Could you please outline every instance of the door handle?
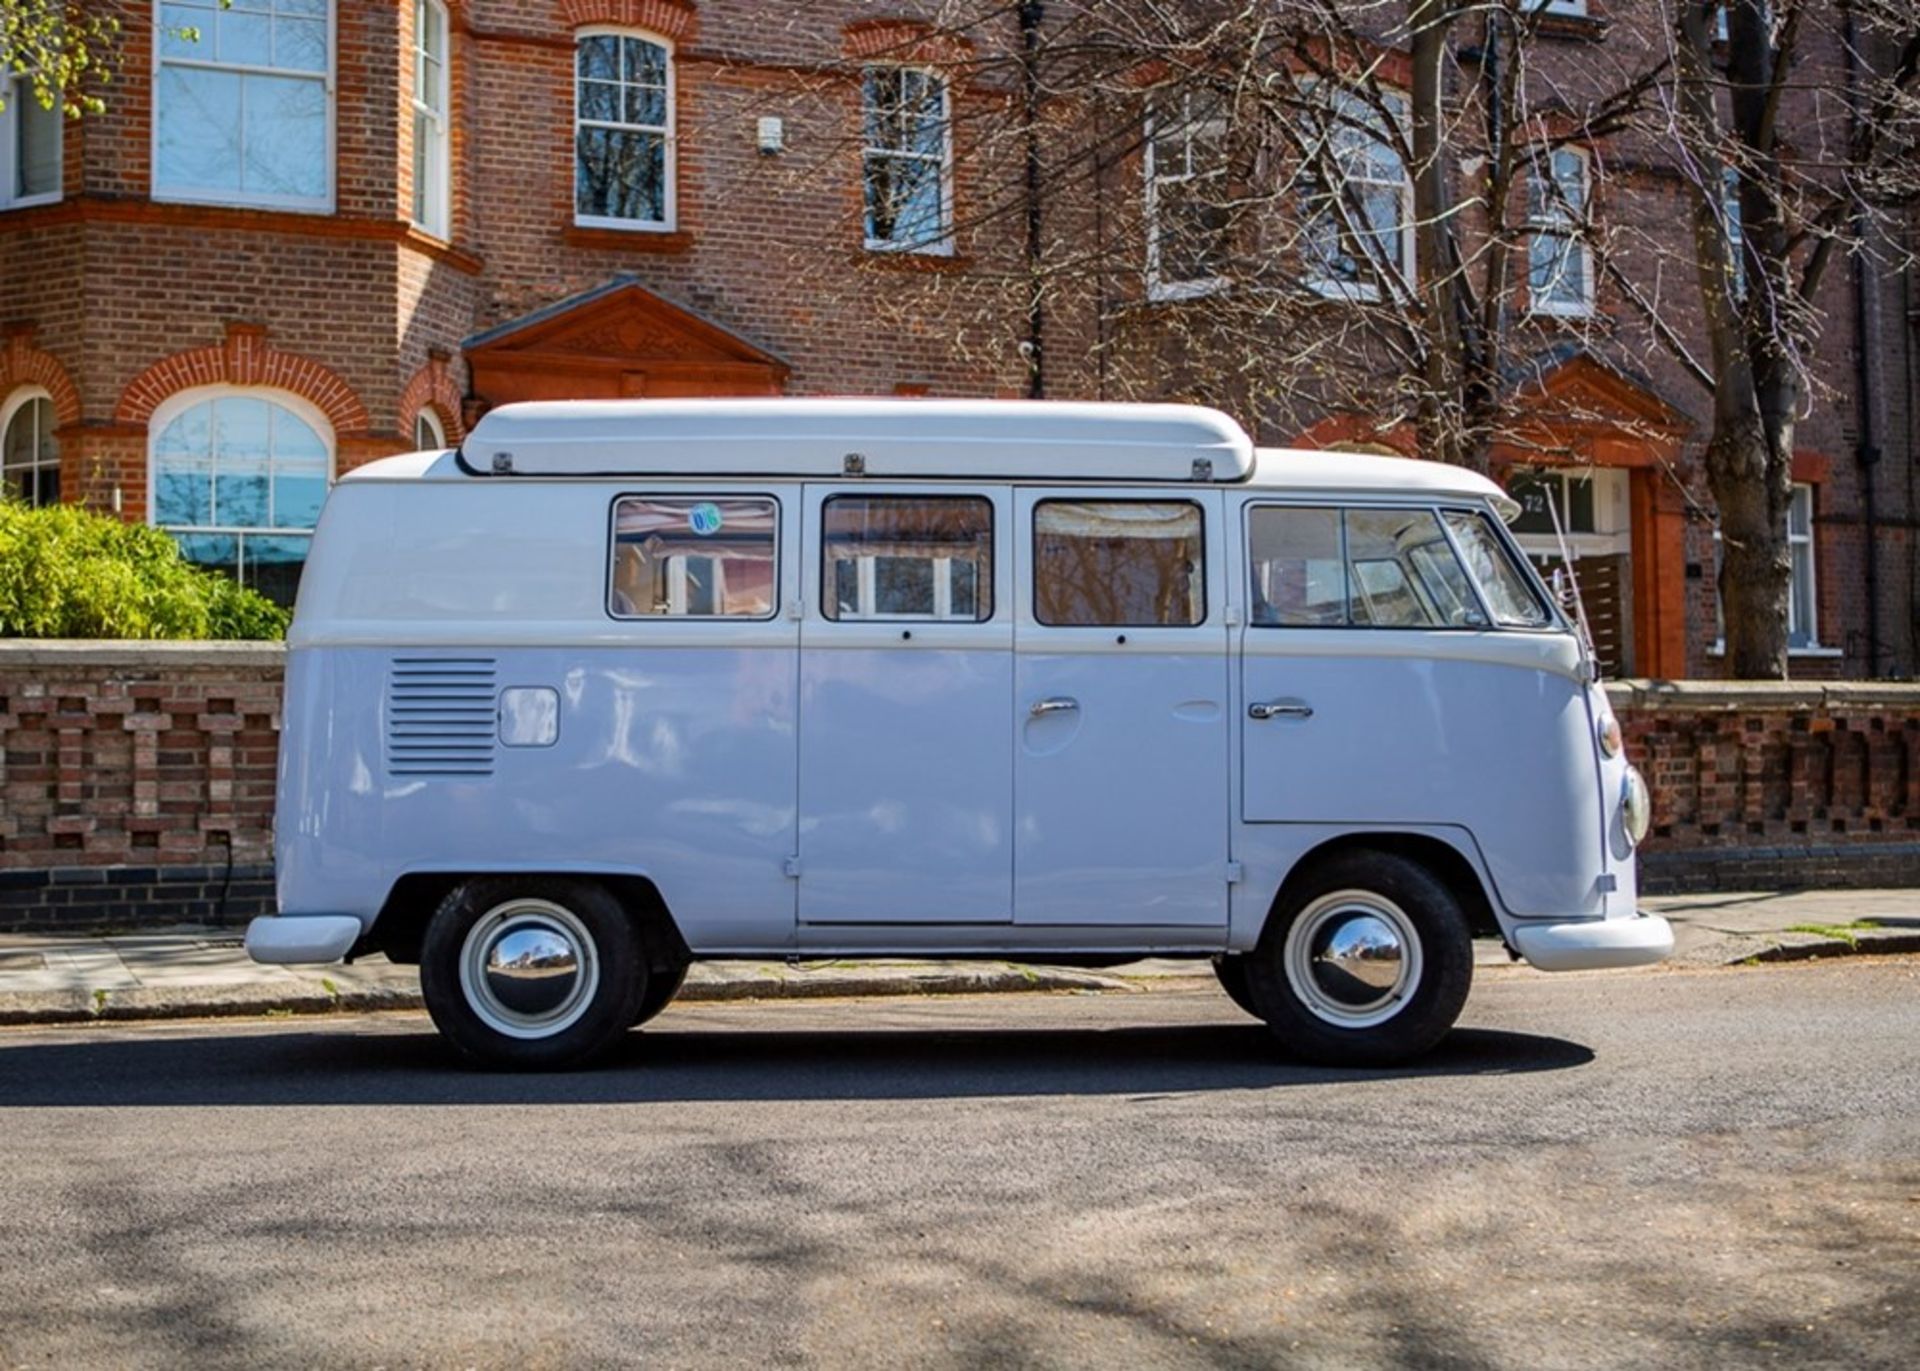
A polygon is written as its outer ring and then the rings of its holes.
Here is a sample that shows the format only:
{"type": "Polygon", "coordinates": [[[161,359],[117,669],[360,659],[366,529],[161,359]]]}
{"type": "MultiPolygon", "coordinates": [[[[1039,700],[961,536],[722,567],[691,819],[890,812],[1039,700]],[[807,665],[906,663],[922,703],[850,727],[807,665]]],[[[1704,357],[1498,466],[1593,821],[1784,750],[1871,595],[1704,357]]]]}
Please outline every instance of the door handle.
{"type": "Polygon", "coordinates": [[[1036,718],[1053,713],[1078,710],[1080,702],[1070,697],[1051,697],[1035,701],[1030,708],[1030,717],[1036,718]]]}
{"type": "Polygon", "coordinates": [[[1314,712],[1312,707],[1302,702],[1276,702],[1257,702],[1249,705],[1248,712],[1249,717],[1255,720],[1264,720],[1276,718],[1291,718],[1304,719],[1312,717],[1314,712]]]}

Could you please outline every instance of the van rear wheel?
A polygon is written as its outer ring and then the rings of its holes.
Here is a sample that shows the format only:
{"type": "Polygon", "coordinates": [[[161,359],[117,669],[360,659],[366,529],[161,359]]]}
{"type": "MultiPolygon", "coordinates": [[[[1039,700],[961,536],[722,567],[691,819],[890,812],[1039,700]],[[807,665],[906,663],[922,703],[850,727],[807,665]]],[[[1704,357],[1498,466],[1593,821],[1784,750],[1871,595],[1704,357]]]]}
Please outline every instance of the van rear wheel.
{"type": "Polygon", "coordinates": [[[488,878],[464,882],[448,895],[429,922],[421,950],[422,996],[437,1028],[464,1057],[479,1065],[509,1069],[562,1069],[583,1064],[608,1048],[633,1022],[649,987],[647,965],[634,924],[616,898],[596,883],[556,878],[488,878]]]}
{"type": "Polygon", "coordinates": [[[1473,970],[1469,923],[1450,889],[1423,865],[1395,854],[1357,851],[1338,854],[1315,867],[1275,912],[1247,964],[1249,988],[1261,1015],[1283,1047],[1299,1059],[1326,1065],[1379,1066],[1401,1063],[1429,1050],[1451,1028],[1465,1004],[1473,970]]]}

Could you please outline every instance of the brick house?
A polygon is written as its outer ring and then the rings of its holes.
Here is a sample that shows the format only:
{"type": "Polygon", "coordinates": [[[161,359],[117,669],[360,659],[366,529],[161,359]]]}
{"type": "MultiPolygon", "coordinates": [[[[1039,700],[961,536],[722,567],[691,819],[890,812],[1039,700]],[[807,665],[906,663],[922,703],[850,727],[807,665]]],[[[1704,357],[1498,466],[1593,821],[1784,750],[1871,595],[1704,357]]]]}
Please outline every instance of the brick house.
{"type": "MultiPolygon", "coordinates": [[[[288,598],[328,478],[378,456],[458,440],[486,407],[526,398],[811,393],[1022,395],[1030,382],[1022,341],[1044,344],[1049,396],[1108,394],[1088,341],[1101,326],[1085,309],[1056,309],[1032,337],[1019,299],[883,313],[875,301],[907,283],[1017,275],[1023,242],[1011,222],[956,242],[950,227],[982,189],[952,152],[951,128],[1004,107],[1006,88],[944,79],[962,49],[1020,43],[1011,11],[960,40],[915,20],[926,4],[821,3],[801,13],[737,0],[334,0],[118,0],[125,50],[106,114],[62,125],[15,95],[0,118],[0,425],[7,481],[33,498],[78,500],[169,528],[192,557],[288,598]]],[[[1530,378],[1560,462],[1538,471],[1519,446],[1496,453],[1496,469],[1528,497],[1521,535],[1542,556],[1547,502],[1570,524],[1597,632],[1616,671],[1645,675],[1715,675],[1714,534],[1697,463],[1706,407],[1677,369],[1620,367],[1545,330],[1530,378]]],[[[1856,297],[1845,271],[1829,276],[1825,362],[1834,395],[1801,428],[1794,516],[1796,674],[1912,674],[1915,668],[1914,319],[1910,281],[1873,279],[1864,292],[1867,348],[1855,357],[1856,297]]],[[[1616,32],[1593,0],[1542,0],[1561,16],[1538,57],[1573,72],[1616,32]]],[[[1685,222],[1683,193],[1654,169],[1612,185],[1608,213],[1650,224],[1685,222]]],[[[1352,416],[1242,413],[1263,441],[1330,444],[1374,437],[1352,416]]],[[[1155,309],[1180,309],[1182,292],[1151,231],[1140,236],[1136,293],[1155,309]]],[[[1607,312],[1607,291],[1567,258],[1553,280],[1566,314],[1607,312]]],[[[1135,155],[1116,194],[1139,210],[1173,180],[1135,155]]],[[[1168,393],[1233,401],[1169,377],[1168,393]]]]}

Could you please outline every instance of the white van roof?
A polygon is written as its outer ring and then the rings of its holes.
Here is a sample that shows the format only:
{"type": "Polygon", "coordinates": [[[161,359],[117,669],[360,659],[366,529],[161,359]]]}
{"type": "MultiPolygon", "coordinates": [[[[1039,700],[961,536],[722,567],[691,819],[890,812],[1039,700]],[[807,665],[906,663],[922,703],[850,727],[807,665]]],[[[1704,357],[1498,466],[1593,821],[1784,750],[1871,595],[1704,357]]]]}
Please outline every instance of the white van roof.
{"type": "Polygon", "coordinates": [[[1026,481],[1212,481],[1304,494],[1357,493],[1488,500],[1510,521],[1520,508],[1494,481],[1460,466],[1391,456],[1253,446],[1244,431],[1220,411],[1195,406],[1052,402],[895,399],[731,399],[531,402],[504,406],[483,416],[459,451],[422,452],[378,460],[344,474],[342,480],[464,480],[500,471],[517,476],[834,477],[848,475],[848,454],[859,454],[865,476],[898,479],[1002,479],[1026,481]]]}
{"type": "Polygon", "coordinates": [[[1243,481],[1253,467],[1253,444],[1243,429],[1223,412],[1196,406],[989,400],[761,399],[527,402],[489,410],[460,447],[465,464],[476,473],[545,476],[655,475],[866,476],[889,478],[987,478],[1140,481],[1243,481]]]}

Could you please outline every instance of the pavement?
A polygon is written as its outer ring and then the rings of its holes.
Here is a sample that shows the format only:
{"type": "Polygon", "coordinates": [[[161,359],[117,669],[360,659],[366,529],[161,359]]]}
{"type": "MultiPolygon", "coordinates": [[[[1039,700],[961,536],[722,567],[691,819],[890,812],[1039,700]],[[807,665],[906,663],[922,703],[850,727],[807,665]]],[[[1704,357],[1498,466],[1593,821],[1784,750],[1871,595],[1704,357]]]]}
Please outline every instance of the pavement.
{"type": "MultiPolygon", "coordinates": [[[[346,966],[274,967],[253,964],[244,953],[239,929],[181,928],[104,936],[0,934],[0,1024],[330,1013],[420,1008],[417,970],[373,956],[346,966]]],[[[1920,951],[1920,889],[1692,894],[1644,899],[1643,906],[1666,916],[1675,926],[1676,950],[1670,965],[1697,967],[1875,953],[1920,951]]],[[[1211,977],[1205,964],[1187,959],[1144,960],[1103,971],[992,961],[863,961],[711,962],[695,964],[678,998],[685,1001],[1055,991],[1143,991],[1211,977]]],[[[1476,965],[1483,974],[1512,966],[1497,940],[1476,943],[1476,965]]]]}

